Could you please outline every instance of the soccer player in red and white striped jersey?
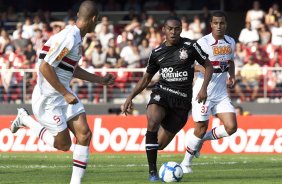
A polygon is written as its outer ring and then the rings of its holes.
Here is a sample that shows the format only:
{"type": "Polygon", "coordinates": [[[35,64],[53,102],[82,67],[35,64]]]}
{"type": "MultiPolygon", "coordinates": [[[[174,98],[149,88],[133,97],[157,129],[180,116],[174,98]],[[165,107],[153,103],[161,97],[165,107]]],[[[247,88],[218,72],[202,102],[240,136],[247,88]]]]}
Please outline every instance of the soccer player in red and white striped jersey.
{"type": "Polygon", "coordinates": [[[36,120],[31,117],[26,110],[22,108],[18,109],[18,115],[11,125],[11,130],[14,134],[20,127],[28,127],[42,139],[43,141],[59,150],[66,151],[70,149],[72,142],[70,137],[69,130],[72,131],[76,138],[76,142],[74,146],[73,157],[73,170],[70,184],[80,184],[88,162],[89,146],[92,134],[88,126],[86,118],[85,110],[81,102],[69,86],[72,78],[75,77],[80,79],[105,85],[110,85],[114,83],[114,78],[111,74],[104,77],[100,77],[94,74],[89,73],[78,66],[78,62],[81,57],[81,48],[82,38],[88,33],[93,31],[97,20],[98,12],[96,4],[92,1],[83,1],[79,9],[76,25],[68,26],[60,32],[54,35],[45,43],[39,56],[39,67],[37,83],[32,94],[32,107],[36,120]]]}

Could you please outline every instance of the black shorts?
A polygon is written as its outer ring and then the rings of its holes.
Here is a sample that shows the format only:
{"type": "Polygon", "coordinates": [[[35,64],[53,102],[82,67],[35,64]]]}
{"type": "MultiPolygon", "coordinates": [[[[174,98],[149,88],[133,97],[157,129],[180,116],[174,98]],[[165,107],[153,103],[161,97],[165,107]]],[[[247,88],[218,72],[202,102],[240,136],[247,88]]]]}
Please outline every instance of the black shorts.
{"type": "Polygon", "coordinates": [[[153,90],[152,94],[151,92],[151,97],[149,102],[148,105],[153,104],[157,104],[165,108],[166,110],[166,115],[162,122],[161,121],[161,126],[166,130],[174,134],[175,134],[181,130],[185,125],[188,119],[189,113],[191,109],[191,99],[185,99],[181,97],[175,97],[174,95],[170,95],[166,93],[159,90],[153,90]]]}

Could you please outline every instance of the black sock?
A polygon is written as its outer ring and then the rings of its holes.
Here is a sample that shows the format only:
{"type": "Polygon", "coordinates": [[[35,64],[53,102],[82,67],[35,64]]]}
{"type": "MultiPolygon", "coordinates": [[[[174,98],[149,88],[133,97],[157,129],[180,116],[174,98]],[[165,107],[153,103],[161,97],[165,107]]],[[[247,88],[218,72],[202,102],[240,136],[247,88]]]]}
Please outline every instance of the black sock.
{"type": "Polygon", "coordinates": [[[153,171],[157,171],[156,161],[157,161],[158,142],[157,137],[157,132],[153,132],[147,131],[146,136],[146,150],[147,158],[149,166],[149,172],[153,171]]]}

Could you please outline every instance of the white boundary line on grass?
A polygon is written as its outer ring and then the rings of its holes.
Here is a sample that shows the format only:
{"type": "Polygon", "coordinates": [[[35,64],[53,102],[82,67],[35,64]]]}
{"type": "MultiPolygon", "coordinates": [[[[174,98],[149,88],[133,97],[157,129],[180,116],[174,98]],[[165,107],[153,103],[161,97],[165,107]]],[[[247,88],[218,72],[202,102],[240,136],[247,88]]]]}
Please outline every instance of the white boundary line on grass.
{"type": "MultiPolygon", "coordinates": [[[[0,169],[9,169],[13,168],[22,169],[27,169],[44,168],[68,168],[72,167],[71,163],[70,165],[16,165],[12,164],[10,165],[0,165],[0,169]]],[[[100,165],[90,164],[86,167],[95,168],[99,168],[116,167],[148,167],[148,165],[146,164],[116,164],[100,165]]],[[[205,162],[201,163],[196,163],[192,165],[213,165],[217,164],[222,165],[232,165],[240,163],[238,162],[205,162]]]]}

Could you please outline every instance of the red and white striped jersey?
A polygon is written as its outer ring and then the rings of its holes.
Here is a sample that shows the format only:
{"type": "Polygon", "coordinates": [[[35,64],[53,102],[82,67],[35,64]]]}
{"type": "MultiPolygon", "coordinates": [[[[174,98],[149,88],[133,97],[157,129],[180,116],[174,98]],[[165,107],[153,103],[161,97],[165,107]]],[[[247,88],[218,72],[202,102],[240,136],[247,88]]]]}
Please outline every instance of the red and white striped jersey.
{"type": "MultiPolygon", "coordinates": [[[[52,36],[44,45],[39,55],[39,66],[44,61],[49,63],[53,67],[58,78],[61,83],[68,89],[69,89],[70,82],[73,76],[73,73],[82,55],[81,46],[82,39],[80,33],[80,31],[76,25],[72,26],[68,26],[60,32],[52,36]]],[[[49,83],[43,76],[39,70],[38,73],[37,86],[38,84],[42,95],[49,95],[58,93],[49,83]]]]}
{"type": "MultiPolygon", "coordinates": [[[[208,99],[211,100],[215,99],[218,100],[222,99],[228,96],[226,86],[227,74],[229,67],[229,61],[234,60],[235,42],[232,37],[225,35],[223,39],[217,40],[212,36],[212,32],[197,41],[201,47],[203,51],[209,55],[209,59],[213,65],[214,71],[212,78],[208,86],[208,99]]],[[[203,73],[198,72],[196,81],[193,90],[193,96],[196,97],[202,85],[204,77],[203,73]]]]}

